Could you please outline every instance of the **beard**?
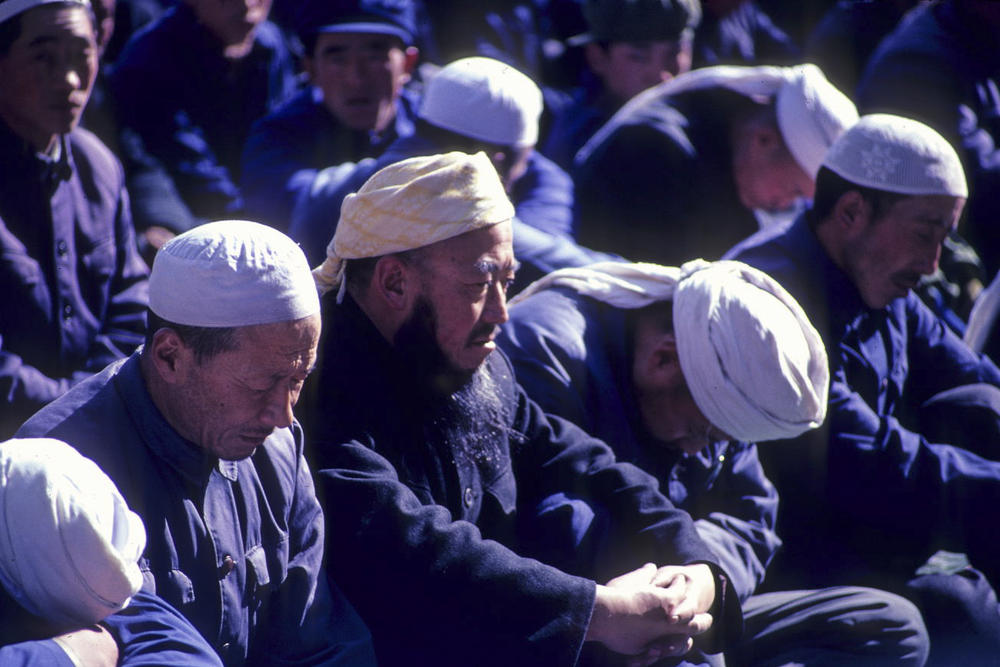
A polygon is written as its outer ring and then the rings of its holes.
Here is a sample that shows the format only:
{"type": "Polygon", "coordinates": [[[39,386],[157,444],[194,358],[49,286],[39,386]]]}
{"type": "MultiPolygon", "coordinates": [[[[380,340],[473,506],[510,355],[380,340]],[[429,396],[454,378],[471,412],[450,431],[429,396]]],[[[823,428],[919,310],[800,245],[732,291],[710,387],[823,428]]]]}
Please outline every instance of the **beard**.
{"type": "MultiPolygon", "coordinates": [[[[505,464],[507,457],[507,413],[495,381],[485,363],[472,371],[454,367],[436,340],[437,318],[433,305],[422,295],[416,301],[413,311],[394,336],[393,345],[413,382],[415,395],[424,402],[425,415],[433,433],[449,446],[456,463],[469,463],[489,468],[505,464]]],[[[483,333],[478,329],[469,334],[471,339],[483,333]]]]}

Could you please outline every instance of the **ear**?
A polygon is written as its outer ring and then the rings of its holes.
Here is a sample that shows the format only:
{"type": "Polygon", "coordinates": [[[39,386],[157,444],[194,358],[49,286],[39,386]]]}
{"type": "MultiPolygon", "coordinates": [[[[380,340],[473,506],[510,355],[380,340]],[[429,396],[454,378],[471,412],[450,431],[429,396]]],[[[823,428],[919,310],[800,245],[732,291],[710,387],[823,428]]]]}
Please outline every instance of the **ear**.
{"type": "Polygon", "coordinates": [[[155,333],[149,347],[150,360],[164,382],[171,384],[175,384],[185,381],[190,368],[196,363],[193,352],[182,340],[175,330],[168,328],[162,328],[155,333]]]}
{"type": "Polygon", "coordinates": [[[584,53],[587,64],[590,69],[601,78],[603,78],[607,69],[608,55],[604,48],[598,44],[589,41],[584,47],[584,53]]]}
{"type": "Polygon", "coordinates": [[[374,268],[372,279],[368,292],[379,299],[388,308],[395,311],[407,311],[415,289],[416,276],[411,272],[411,267],[394,255],[389,255],[379,259],[374,268]]]}
{"type": "Polygon", "coordinates": [[[765,156],[784,146],[784,141],[779,129],[770,123],[755,123],[751,125],[750,134],[750,143],[752,150],[756,151],[758,155],[765,156]]]}
{"type": "Polygon", "coordinates": [[[307,75],[310,82],[315,84],[315,64],[312,55],[302,55],[302,64],[303,70],[307,75]]]}
{"type": "Polygon", "coordinates": [[[674,387],[678,381],[682,381],[683,377],[677,352],[676,339],[673,333],[659,332],[647,338],[637,351],[641,358],[637,359],[638,369],[642,374],[642,381],[647,389],[669,389],[674,387]]]}
{"type": "Polygon", "coordinates": [[[404,53],[405,59],[404,70],[407,76],[407,81],[408,81],[416,69],[419,59],[419,51],[417,47],[413,46],[405,47],[404,53]]]}
{"type": "Polygon", "coordinates": [[[832,217],[839,229],[852,235],[864,229],[871,217],[871,207],[859,191],[849,190],[840,196],[834,206],[832,217]]]}

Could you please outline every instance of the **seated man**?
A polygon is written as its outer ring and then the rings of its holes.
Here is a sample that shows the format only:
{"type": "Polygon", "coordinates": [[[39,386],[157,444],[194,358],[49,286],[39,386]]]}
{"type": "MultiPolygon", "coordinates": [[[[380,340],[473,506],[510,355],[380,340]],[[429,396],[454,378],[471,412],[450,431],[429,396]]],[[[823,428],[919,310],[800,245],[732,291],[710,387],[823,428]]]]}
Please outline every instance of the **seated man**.
{"type": "Polygon", "coordinates": [[[147,268],[137,252],[121,166],[108,149],[90,133],[77,127],[96,75],[97,53],[94,19],[84,0],[11,2],[0,3],[0,293],[4,304],[0,308],[0,440],[11,435],[32,413],[67,390],[70,385],[134,350],[141,343],[147,297],[147,268]],[[52,62],[51,70],[37,64],[52,62]]]}
{"type": "Polygon", "coordinates": [[[302,452],[303,433],[291,413],[303,381],[313,366],[320,328],[319,303],[306,260],[294,242],[272,228],[252,222],[227,221],[205,224],[168,242],[157,255],[150,280],[150,325],[145,346],[128,359],[114,363],[32,417],[20,430],[20,435],[61,438],[102,467],[146,524],[148,540],[140,565],[146,590],[154,591],[182,612],[211,644],[226,665],[265,664],[286,661],[304,665],[373,664],[369,635],[345,600],[331,594],[323,569],[323,518],[302,452]]]}
{"type": "Polygon", "coordinates": [[[515,207],[514,230],[514,251],[532,280],[560,267],[582,265],[610,257],[575,245],[573,227],[573,186],[570,178],[561,168],[535,150],[543,94],[530,78],[506,64],[486,57],[469,57],[447,64],[427,82],[418,112],[413,135],[396,140],[379,159],[360,165],[344,180],[322,176],[315,181],[311,196],[301,201],[292,220],[291,236],[302,243],[307,256],[319,263],[325,255],[325,249],[336,228],[342,199],[362,186],[371,175],[383,167],[407,158],[457,151],[472,153],[484,150],[490,156],[515,207]]]}
{"type": "Polygon", "coordinates": [[[408,159],[386,167],[346,199],[327,260],[314,272],[325,295],[326,332],[317,371],[313,465],[327,508],[330,571],[371,628],[380,664],[464,665],[474,653],[476,665],[576,665],[585,642],[635,656],[632,662],[646,664],[666,655],[681,656],[683,665],[719,650],[735,636],[740,624],[739,605],[719,560],[697,534],[690,518],[657,491],[656,480],[632,465],[616,463],[610,448],[561,418],[549,418],[519,389],[507,359],[495,350],[496,328],[507,319],[505,292],[515,273],[510,221],[515,212],[487,155],[455,153],[408,159]],[[584,499],[599,515],[547,516],[539,511],[545,499],[561,492],[584,499]]]}
{"type": "Polygon", "coordinates": [[[919,612],[906,600],[874,590],[841,587],[754,595],[781,541],[774,531],[779,498],[759,462],[755,441],[791,437],[820,424],[826,412],[827,357],[821,340],[795,301],[770,277],[738,262],[694,262],[678,268],[647,264],[602,264],[556,271],[516,296],[497,342],[508,355],[526,392],[547,412],[567,418],[612,445],[618,459],[633,462],[659,479],[662,492],[693,517],[699,534],[715,550],[744,606],[745,629],[742,640],[725,654],[735,664],[923,664],[929,649],[919,612]],[[897,634],[881,631],[888,625],[898,628],[897,634]]]}
{"type": "MultiPolygon", "coordinates": [[[[303,0],[296,19],[298,36],[304,49],[303,64],[312,84],[255,124],[247,140],[242,157],[242,184],[250,216],[284,231],[288,229],[295,204],[299,198],[308,198],[315,183],[348,177],[356,162],[381,155],[394,140],[412,134],[415,104],[414,94],[407,86],[420,54],[414,44],[417,25],[412,1],[356,0],[333,2],[326,0],[303,0]]],[[[332,235],[331,229],[321,241],[323,249],[332,235]]]]}
{"type": "Polygon", "coordinates": [[[865,116],[832,145],[818,177],[815,206],[786,230],[766,231],[734,248],[729,255],[768,272],[797,298],[823,337],[832,362],[828,434],[809,455],[800,445],[773,449],[775,461],[764,461],[790,511],[783,513],[778,529],[790,547],[774,581],[802,583],[814,580],[871,583],[908,595],[922,609],[932,641],[931,660],[943,665],[993,663],[1000,650],[1000,609],[992,586],[999,582],[1000,546],[992,518],[1000,493],[1000,414],[1000,371],[991,361],[972,352],[911,291],[922,276],[936,270],[943,240],[955,227],[967,195],[964,174],[955,150],[935,130],[915,121],[888,114],[865,116]],[[951,573],[915,571],[937,548],[967,553],[974,566],[951,573]]]}
{"type": "Polygon", "coordinates": [[[629,102],[577,152],[574,176],[576,195],[578,241],[597,250],[617,253],[632,260],[677,265],[694,258],[717,259],[731,246],[759,229],[755,211],[781,212],[812,196],[816,172],[827,148],[835,137],[858,118],[852,102],[830,84],[816,66],[806,65],[790,68],[756,67],[714,67],[688,72],[643,93],[629,102]]]}

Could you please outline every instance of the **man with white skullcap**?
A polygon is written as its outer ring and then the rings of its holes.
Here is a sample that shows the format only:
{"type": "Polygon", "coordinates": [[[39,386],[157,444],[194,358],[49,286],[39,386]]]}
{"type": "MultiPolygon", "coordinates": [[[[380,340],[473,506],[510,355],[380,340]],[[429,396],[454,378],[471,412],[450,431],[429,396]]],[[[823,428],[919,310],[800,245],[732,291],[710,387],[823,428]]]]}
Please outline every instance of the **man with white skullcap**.
{"type": "Polygon", "coordinates": [[[87,0],[1,0],[0,5],[0,293],[4,294],[0,325],[0,438],[10,437],[26,418],[77,382],[135,349],[141,343],[147,299],[147,267],[137,252],[122,169],[116,157],[94,135],[78,126],[97,72],[97,52],[94,19],[87,0]],[[38,64],[52,62],[48,70],[38,64]]]}
{"type": "Polygon", "coordinates": [[[517,268],[511,245],[512,206],[487,155],[455,153],[407,159],[384,168],[347,199],[326,261],[315,272],[324,297],[324,337],[315,385],[313,466],[326,504],[330,570],[371,629],[381,664],[465,665],[473,654],[476,665],[574,665],[584,649],[629,654],[636,665],[669,655],[717,651],[732,638],[740,613],[718,560],[698,536],[690,519],[657,491],[655,480],[633,466],[616,463],[609,448],[562,419],[546,417],[517,385],[506,357],[495,349],[496,328],[507,319],[505,292],[517,268]],[[601,516],[543,516],[538,504],[557,493],[585,496],[601,516]]]}
{"type": "MultiPolygon", "coordinates": [[[[832,664],[923,664],[929,647],[918,610],[905,599],[873,589],[842,587],[757,593],[781,542],[774,529],[779,497],[760,464],[755,441],[793,437],[820,424],[827,412],[828,359],[821,340],[794,299],[769,276],[739,262],[694,260],[679,268],[648,264],[611,263],[558,271],[531,285],[515,298],[497,344],[508,354],[521,384],[546,412],[564,417],[609,443],[619,460],[631,461],[660,480],[661,491],[695,519],[697,530],[719,557],[744,608],[744,634],[725,654],[735,664],[814,664],[821,657],[832,664]],[[888,625],[899,630],[891,635],[870,629],[888,625]]],[[[551,501],[548,511],[567,511],[565,501],[551,501]]]]}
{"type": "Polygon", "coordinates": [[[786,68],[721,66],[693,70],[639,94],[618,111],[577,153],[573,174],[577,196],[577,230],[579,242],[596,249],[615,252],[632,260],[677,265],[694,258],[718,259],[727,248],[760,228],[754,212],[779,213],[812,196],[815,177],[825,151],[840,133],[858,119],[853,103],[831,84],[814,64],[786,68]]]}
{"type": "Polygon", "coordinates": [[[296,209],[290,234],[302,244],[308,258],[320,262],[335,231],[343,198],[359,189],[376,171],[406,158],[458,151],[470,153],[487,152],[499,172],[515,209],[514,228],[514,250],[523,268],[535,278],[557,268],[582,265],[610,257],[576,246],[572,227],[573,205],[573,185],[568,175],[549,159],[534,150],[542,106],[542,92],[531,79],[504,62],[484,57],[468,57],[446,65],[427,82],[412,135],[398,139],[376,161],[358,166],[350,178],[328,189],[326,185],[314,187],[311,198],[296,209]]]}
{"type": "Polygon", "coordinates": [[[762,234],[733,249],[731,256],[768,272],[796,297],[820,331],[830,355],[831,379],[828,435],[815,442],[817,458],[804,457],[802,446],[782,450],[768,469],[789,511],[784,513],[778,527],[788,547],[775,579],[808,580],[810,573],[824,572],[823,581],[873,582],[912,598],[924,612],[932,642],[931,661],[940,664],[989,664],[1000,651],[1000,621],[995,594],[1000,557],[995,508],[1000,495],[1000,370],[988,359],[974,354],[911,292],[921,277],[936,270],[943,240],[956,225],[967,196],[965,177],[956,152],[936,131],[916,121],[892,115],[865,116],[832,145],[818,177],[815,206],[786,230],[762,234]],[[929,556],[939,549],[967,553],[975,569],[916,571],[929,556]]]}
{"type": "Polygon", "coordinates": [[[145,347],[78,386],[26,422],[18,435],[61,438],[103,468],[147,526],[147,546],[140,562],[145,587],[177,607],[203,635],[226,666],[292,661],[298,664],[374,664],[368,632],[323,573],[323,519],[303,453],[303,432],[291,413],[303,382],[314,364],[320,329],[319,302],[310,270],[299,248],[287,236],[265,225],[243,221],[211,222],[172,239],[157,253],[150,280],[150,323],[145,347]]]}

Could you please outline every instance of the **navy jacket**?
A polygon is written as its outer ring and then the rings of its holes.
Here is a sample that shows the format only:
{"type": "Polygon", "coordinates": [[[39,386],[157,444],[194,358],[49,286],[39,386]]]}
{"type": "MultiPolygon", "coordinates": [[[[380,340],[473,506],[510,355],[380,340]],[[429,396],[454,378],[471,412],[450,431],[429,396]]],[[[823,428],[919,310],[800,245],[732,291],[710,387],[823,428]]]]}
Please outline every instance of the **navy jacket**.
{"type": "MultiPolygon", "coordinates": [[[[318,391],[315,459],[319,489],[325,496],[330,544],[329,567],[372,631],[380,664],[491,665],[575,665],[593,609],[596,583],[649,562],[677,564],[718,561],[696,532],[692,520],[657,491],[656,480],[632,465],[616,463],[610,448],[561,418],[545,416],[516,383],[508,361],[499,351],[490,355],[483,366],[502,407],[493,420],[474,434],[441,415],[453,398],[435,402],[410,373],[412,362],[389,345],[349,296],[338,306],[330,293],[325,300],[325,330],[316,385],[318,391]],[[611,520],[595,538],[594,559],[571,573],[539,560],[538,542],[525,537],[539,534],[534,508],[544,499],[561,491],[601,506],[611,520]],[[465,454],[462,446],[475,436],[492,456],[473,458],[465,454]]],[[[730,594],[716,616],[719,641],[738,633],[740,615],[736,597],[730,594]]]]}
{"type": "Polygon", "coordinates": [[[115,483],[130,507],[144,519],[148,542],[140,562],[145,590],[158,594],[187,617],[227,665],[374,665],[369,634],[342,596],[331,596],[323,568],[323,517],[303,455],[302,432],[298,425],[275,431],[251,457],[236,461],[219,461],[179,435],[159,412],[144,386],[137,354],[111,365],[35,415],[19,430],[20,437],[54,437],[69,443],[100,466],[115,483]]]}
{"type": "MultiPolygon", "coordinates": [[[[243,211],[243,202],[238,188],[241,153],[253,122],[289,97],[296,85],[293,64],[278,28],[266,21],[259,26],[251,52],[243,59],[233,62],[227,61],[216,38],[199,22],[189,4],[179,3],[131,39],[112,70],[110,82],[120,126],[138,135],[144,148],[166,171],[190,212],[199,220],[233,217],[243,211]]],[[[168,226],[169,221],[157,221],[168,226]]]]}
{"type": "Polygon", "coordinates": [[[90,133],[79,128],[60,139],[62,154],[57,163],[41,159],[0,121],[0,302],[0,439],[10,437],[19,425],[40,407],[65,392],[71,384],[132,351],[141,343],[145,327],[148,270],[137,251],[121,166],[107,148],[90,133]]]}
{"type": "MultiPolygon", "coordinates": [[[[879,567],[911,572],[935,547],[967,552],[994,560],[998,547],[989,510],[1000,502],[1000,463],[957,446],[929,442],[921,433],[911,430],[900,420],[929,398],[946,390],[975,383],[1000,384],[1000,371],[989,359],[975,354],[912,293],[876,311],[866,307],[852,281],[829,258],[803,216],[787,229],[760,233],[733,249],[729,256],[768,272],[798,300],[825,341],[831,363],[831,385],[824,459],[813,460],[812,467],[825,466],[824,481],[828,507],[834,508],[833,531],[849,525],[862,559],[861,569],[879,567]]],[[[828,555],[837,553],[849,536],[843,533],[815,539],[820,527],[815,517],[797,526],[778,525],[786,544],[814,541],[828,555]]],[[[813,502],[809,496],[787,493],[784,484],[789,477],[804,477],[814,451],[802,449],[789,466],[790,474],[772,474],[786,505],[813,502]]],[[[979,453],[987,453],[995,443],[983,442],[979,453]]],[[[823,496],[823,487],[809,489],[809,494],[823,496]]],[[[816,569],[816,562],[799,562],[798,566],[816,569]]]]}
{"type": "Polygon", "coordinates": [[[633,394],[631,379],[632,354],[628,346],[633,338],[625,311],[567,290],[550,288],[534,295],[510,309],[510,318],[497,341],[510,358],[524,389],[547,413],[561,416],[609,444],[618,459],[634,463],[660,480],[660,489],[675,505],[691,514],[701,538],[712,547],[742,601],[751,595],[764,578],[765,569],[781,543],[774,531],[779,496],[759,463],[754,443],[717,442],[691,457],[654,441],[645,430],[633,394]]]}

